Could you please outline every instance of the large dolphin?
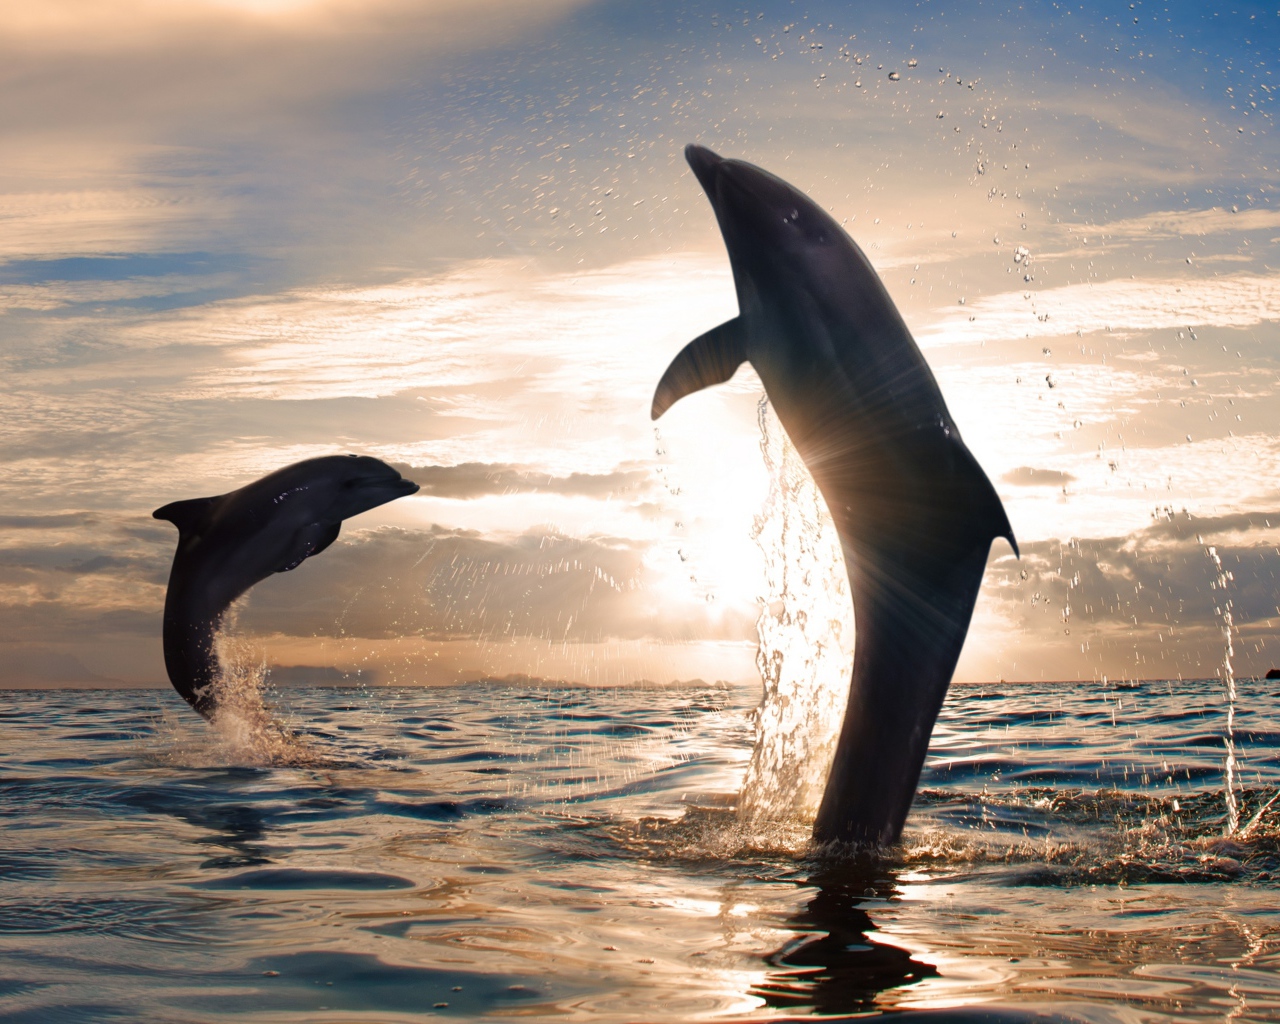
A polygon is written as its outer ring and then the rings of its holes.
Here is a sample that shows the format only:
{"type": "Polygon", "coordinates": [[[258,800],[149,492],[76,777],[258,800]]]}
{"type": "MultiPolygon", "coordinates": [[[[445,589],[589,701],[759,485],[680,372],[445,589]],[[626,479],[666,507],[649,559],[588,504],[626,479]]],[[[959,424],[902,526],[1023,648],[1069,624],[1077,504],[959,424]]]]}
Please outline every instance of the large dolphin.
{"type": "Polygon", "coordinates": [[[713,207],[728,252],[740,314],[690,342],[671,363],[657,387],[652,406],[654,420],[685,395],[728,380],[744,360],[757,370],[773,407],[825,498],[840,538],[852,590],[856,629],[854,663],[846,715],[814,830],[814,838],[883,846],[898,840],[913,797],[932,730],[963,644],[993,538],[1004,537],[1018,550],[1000,499],[961,438],[930,370],[871,263],[831,216],[793,186],[756,166],[690,144],[684,153],[713,207]]]}
{"type": "Polygon", "coordinates": [[[292,570],[307,558],[324,550],[338,537],[342,521],[419,489],[382,461],[367,456],[341,455],[315,458],[287,466],[237,490],[219,496],[177,501],[153,511],[154,518],[172,522],[179,529],[179,540],[170,575],[163,617],[163,640],[166,669],[175,689],[204,717],[212,720],[217,710],[216,682],[220,671],[213,639],[227,607],[251,587],[272,574],[292,570]]]}

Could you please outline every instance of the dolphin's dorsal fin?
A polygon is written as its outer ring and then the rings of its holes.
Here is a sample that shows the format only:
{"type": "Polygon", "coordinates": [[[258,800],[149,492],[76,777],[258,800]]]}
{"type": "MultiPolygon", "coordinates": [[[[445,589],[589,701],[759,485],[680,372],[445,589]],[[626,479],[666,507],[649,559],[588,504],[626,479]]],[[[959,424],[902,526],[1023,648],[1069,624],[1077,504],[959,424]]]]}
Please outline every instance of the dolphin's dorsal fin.
{"type": "Polygon", "coordinates": [[[679,399],[709,386],[728,381],[746,358],[745,339],[741,318],[736,317],[703,334],[686,345],[667,368],[656,389],[651,410],[651,418],[656,420],[679,399]]]}
{"type": "Polygon", "coordinates": [[[172,502],[153,511],[153,518],[172,522],[179,530],[182,537],[198,531],[219,497],[215,496],[183,500],[172,502]]]}
{"type": "Polygon", "coordinates": [[[1020,550],[1001,500],[995,489],[973,455],[958,437],[953,436],[953,447],[957,461],[965,467],[963,474],[973,505],[970,510],[970,519],[974,524],[982,523],[990,533],[985,535],[991,539],[1002,538],[1007,540],[1016,556],[1020,558],[1020,550]]]}

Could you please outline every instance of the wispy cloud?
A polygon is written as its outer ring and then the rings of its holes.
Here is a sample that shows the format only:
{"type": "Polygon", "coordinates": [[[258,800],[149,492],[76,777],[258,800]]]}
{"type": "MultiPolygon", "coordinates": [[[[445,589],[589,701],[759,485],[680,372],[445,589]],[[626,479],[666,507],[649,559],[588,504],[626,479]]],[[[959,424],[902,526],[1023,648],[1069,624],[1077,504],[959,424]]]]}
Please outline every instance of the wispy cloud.
{"type": "Polygon", "coordinates": [[[483,463],[466,463],[453,466],[433,466],[417,467],[404,464],[394,464],[401,475],[419,484],[424,494],[444,498],[467,499],[483,495],[537,492],[598,498],[606,498],[618,494],[629,494],[633,497],[653,487],[655,483],[652,473],[647,469],[621,469],[608,473],[571,473],[566,476],[557,476],[518,465],[483,463]]]}
{"type": "Polygon", "coordinates": [[[1244,233],[1280,229],[1280,211],[1264,208],[1231,210],[1220,207],[1199,210],[1159,211],[1136,217],[1091,224],[1065,222],[1060,227],[1071,235],[1090,239],[1103,245],[1117,245],[1151,239],[1183,239],[1189,236],[1200,237],[1228,234],[1234,237],[1244,233]]]}
{"type": "Polygon", "coordinates": [[[1276,582],[1280,577],[1280,511],[1201,518],[1173,512],[1156,518],[1144,529],[1127,535],[1025,545],[1021,563],[1005,560],[993,563],[988,597],[1011,627],[1035,639],[1051,678],[1085,678],[1099,674],[1098,664],[1109,663],[1112,676],[1121,673],[1134,677],[1212,676],[1220,669],[1226,651],[1223,603],[1229,601],[1234,621],[1235,670],[1241,675],[1261,675],[1280,659],[1280,646],[1274,642],[1280,611],[1276,582]],[[1217,570],[1207,551],[1212,545],[1231,576],[1226,594],[1216,587],[1217,570]]]}
{"type": "Polygon", "coordinates": [[[1032,291],[1006,292],[979,298],[957,309],[938,309],[933,322],[918,333],[921,345],[970,344],[1028,338],[1055,338],[1077,333],[1139,332],[1207,326],[1248,327],[1280,320],[1280,276],[1241,274],[1211,278],[1159,279],[1117,279],[1032,291]]]}

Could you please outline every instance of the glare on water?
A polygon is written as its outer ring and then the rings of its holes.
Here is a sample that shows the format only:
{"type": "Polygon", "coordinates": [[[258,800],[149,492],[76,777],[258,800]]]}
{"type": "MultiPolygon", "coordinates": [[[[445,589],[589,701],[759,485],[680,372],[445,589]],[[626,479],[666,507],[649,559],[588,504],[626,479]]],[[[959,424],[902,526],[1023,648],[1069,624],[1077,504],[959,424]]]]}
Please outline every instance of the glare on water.
{"type": "Polygon", "coordinates": [[[754,742],[755,688],[564,689],[480,684],[431,690],[268,689],[266,705],[314,755],[275,765],[237,761],[173,693],[154,691],[13,693],[0,710],[0,781],[5,795],[0,830],[0,1012],[17,1019],[201,1021],[229,1016],[279,1020],[416,1021],[429,1017],[597,1021],[754,1019],[982,1004],[1074,1014],[1090,1021],[1272,1019],[1279,998],[1280,926],[1272,880],[1280,868],[1280,830],[1270,798],[1280,786],[1279,724],[1260,682],[1240,681],[1237,721],[1242,805],[1257,824],[1223,838],[1220,682],[1211,680],[1111,689],[1034,684],[953,687],[942,714],[901,850],[878,861],[809,859],[806,828],[744,826],[732,809],[754,742]]]}

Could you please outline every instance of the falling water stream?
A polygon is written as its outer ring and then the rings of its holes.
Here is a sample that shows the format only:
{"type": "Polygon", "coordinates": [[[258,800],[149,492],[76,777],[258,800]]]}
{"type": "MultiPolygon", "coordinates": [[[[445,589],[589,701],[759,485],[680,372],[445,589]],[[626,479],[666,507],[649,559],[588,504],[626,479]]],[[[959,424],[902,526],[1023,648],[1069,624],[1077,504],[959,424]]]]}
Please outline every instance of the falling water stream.
{"type": "Polygon", "coordinates": [[[1239,806],[1236,791],[1235,711],[1236,697],[1236,685],[1232,660],[1234,656],[1232,602],[1227,595],[1227,587],[1233,575],[1225,569],[1215,547],[1210,545],[1206,551],[1214,566],[1216,576],[1213,586],[1219,593],[1219,602],[1214,606],[1221,623],[1225,645],[1221,675],[1224,684],[1227,708],[1224,742],[1225,747],[1224,766],[1224,793],[1226,808],[1226,835],[1233,835],[1239,828],[1239,806]]]}
{"type": "Polygon", "coordinates": [[[853,611],[839,539],[817,487],[764,396],[758,406],[762,453],[770,476],[770,492],[754,524],[753,535],[763,553],[766,573],[766,594],[760,598],[757,663],[765,691],[755,718],[755,743],[739,801],[739,818],[744,821],[813,820],[831,764],[846,701],[852,663],[853,611]]]}

